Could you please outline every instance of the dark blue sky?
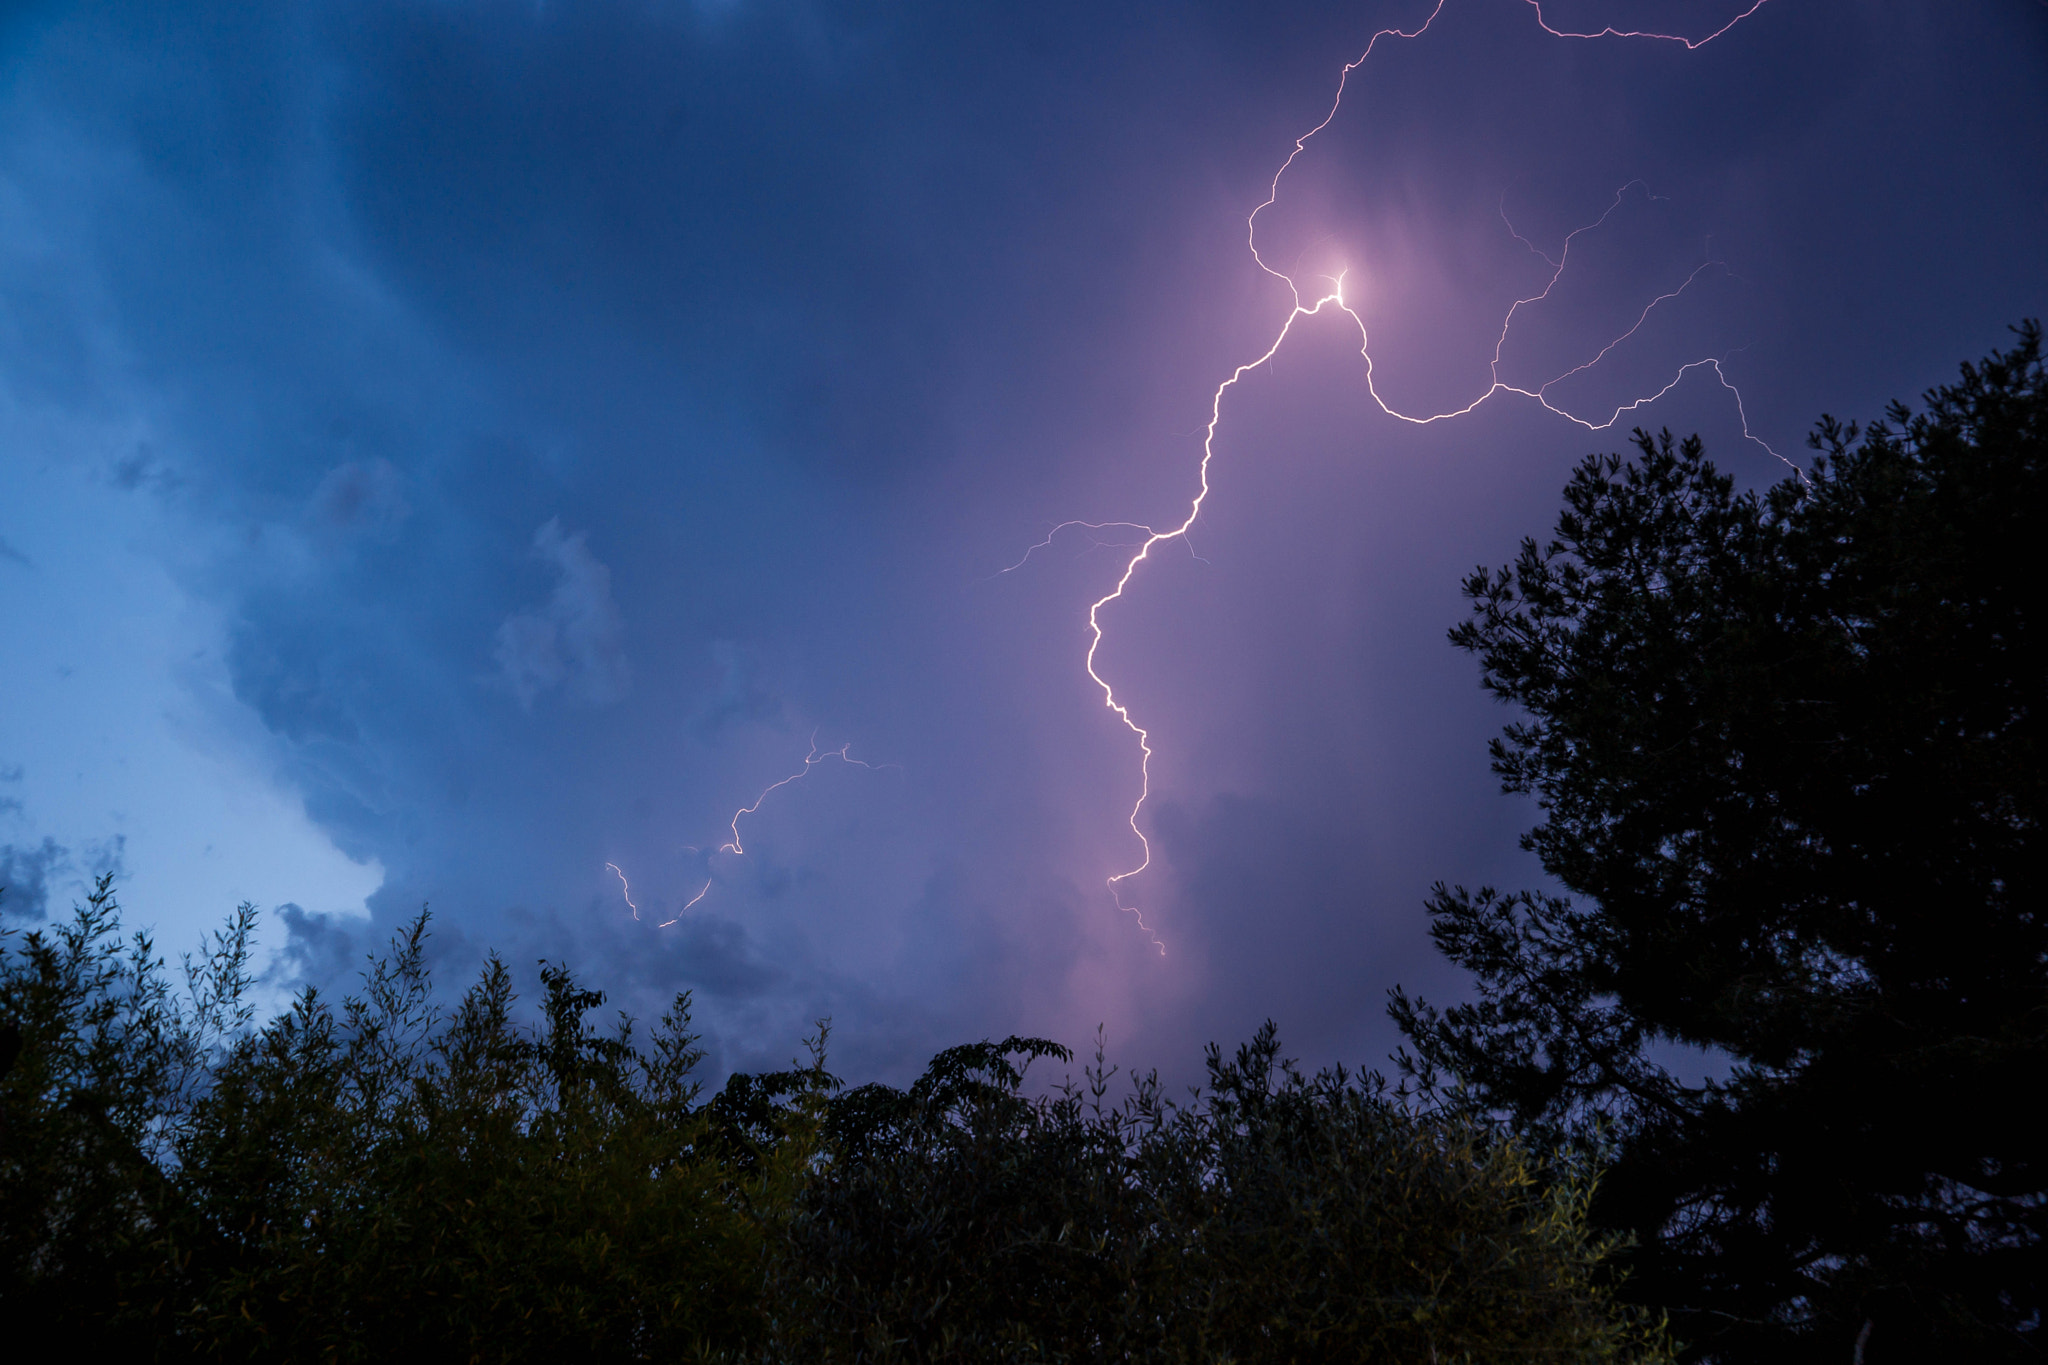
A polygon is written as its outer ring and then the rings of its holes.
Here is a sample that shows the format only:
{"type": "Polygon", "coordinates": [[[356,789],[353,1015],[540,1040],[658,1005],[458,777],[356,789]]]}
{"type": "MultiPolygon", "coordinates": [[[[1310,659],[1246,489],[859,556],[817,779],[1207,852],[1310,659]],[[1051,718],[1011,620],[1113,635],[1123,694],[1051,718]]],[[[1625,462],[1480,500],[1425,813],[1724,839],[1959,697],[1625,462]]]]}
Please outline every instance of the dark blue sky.
{"type": "MultiPolygon", "coordinates": [[[[1435,879],[1525,883],[1528,810],[1495,793],[1483,743],[1505,718],[1445,641],[1461,573],[1548,528],[1570,464],[1635,423],[1701,432],[1719,461],[1753,484],[1784,473],[1762,443],[1745,441],[1733,392],[1706,369],[1595,434],[1512,394],[1419,428],[1374,400],[1357,323],[1370,328],[1373,385],[1404,413],[1461,407],[1486,391],[1497,344],[1500,380],[1529,389],[1588,360],[1689,277],[1624,344],[1548,393],[1565,411],[1599,418],[1718,357],[1752,432],[1787,456],[1820,412],[1874,416],[2048,309],[2048,8],[1771,0],[1711,44],[1549,37],[1525,0],[1449,0],[1421,37],[1382,42],[1260,220],[1260,250],[1307,290],[1345,273],[1345,303],[1298,324],[1270,363],[1225,396],[1211,494],[1188,541],[1163,545],[1107,611],[1100,663],[1157,747],[1148,808],[1155,866],[1125,886],[1167,952],[1116,908],[1102,882],[1139,850],[1124,822],[1138,782],[1136,747],[1082,672],[1088,604],[1113,587],[1128,553],[1116,528],[1064,530],[1018,570],[999,573],[1066,519],[1175,525],[1196,490],[1204,429],[1217,383],[1268,349],[1292,305],[1246,247],[1245,221],[1294,142],[1328,112],[1344,64],[1388,26],[1415,29],[1434,1],[1290,6],[754,2],[13,6],[0,18],[0,867],[15,917],[61,908],[99,867],[122,872],[134,916],[178,948],[248,897],[273,911],[263,931],[278,979],[346,977],[355,954],[430,901],[451,971],[489,945],[528,969],[566,957],[634,1009],[691,987],[724,1066],[786,1057],[810,1018],[836,1019],[835,1065],[898,1077],[941,1044],[1018,1030],[1082,1041],[1099,1021],[1123,1059],[1181,1069],[1270,1014],[1297,1052],[1374,1061],[1390,1044],[1383,993],[1395,981],[1446,992],[1423,935],[1422,897],[1435,879]],[[722,849],[734,810],[803,766],[814,738],[827,757],[740,824],[744,854],[722,849]]],[[[1559,0],[1540,17],[1562,32],[1613,26],[1701,36],[1741,13],[1748,0],[1559,0]]]]}

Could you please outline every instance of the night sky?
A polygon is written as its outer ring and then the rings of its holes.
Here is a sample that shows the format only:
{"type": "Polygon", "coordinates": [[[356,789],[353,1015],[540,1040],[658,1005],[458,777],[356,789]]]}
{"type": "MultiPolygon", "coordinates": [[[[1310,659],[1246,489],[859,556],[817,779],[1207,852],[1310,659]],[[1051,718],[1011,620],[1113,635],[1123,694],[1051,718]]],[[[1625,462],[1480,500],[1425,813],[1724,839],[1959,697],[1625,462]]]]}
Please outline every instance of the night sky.
{"type": "Polygon", "coordinates": [[[1188,538],[1159,544],[1103,618],[1098,668],[1152,736],[1151,867],[1113,899],[1104,879],[1137,864],[1138,747],[1084,672],[1089,604],[1113,589],[1142,531],[1187,517],[1216,386],[1275,342],[1294,299],[1248,250],[1246,218],[1377,29],[1422,27],[1432,1],[1273,5],[704,0],[8,6],[0,22],[0,858],[10,924],[62,913],[100,869],[173,955],[246,898],[260,905],[267,990],[350,981],[363,953],[428,902],[452,985],[494,946],[532,987],[536,959],[566,960],[638,1014],[689,988],[720,1068],[781,1064],[817,1016],[834,1019],[833,1068],[900,1080],[940,1045],[1024,1031],[1084,1045],[1102,1024],[1114,1059],[1180,1074],[1269,1015],[1304,1059],[1378,1062],[1392,1045],[1385,990],[1457,991],[1424,937],[1430,883],[1537,883],[1515,841],[1534,811],[1497,791],[1484,743],[1508,718],[1443,636],[1462,615],[1460,575],[1549,530],[1571,464],[1645,426],[1702,434],[1715,461],[1751,487],[1783,478],[1820,413],[1871,418],[2048,311],[2048,7],[2026,0],[1961,5],[1769,0],[1709,43],[1546,34],[1641,29],[1702,39],[1740,16],[1750,0],[1449,0],[1418,39],[1382,38],[1258,220],[1258,253],[1313,301],[1341,274],[1345,290],[1222,398],[1207,501],[1188,538]],[[1599,433],[1506,391],[1458,419],[1407,423],[1483,396],[1497,378],[1546,397],[1589,421],[1680,382],[1599,433]]]}

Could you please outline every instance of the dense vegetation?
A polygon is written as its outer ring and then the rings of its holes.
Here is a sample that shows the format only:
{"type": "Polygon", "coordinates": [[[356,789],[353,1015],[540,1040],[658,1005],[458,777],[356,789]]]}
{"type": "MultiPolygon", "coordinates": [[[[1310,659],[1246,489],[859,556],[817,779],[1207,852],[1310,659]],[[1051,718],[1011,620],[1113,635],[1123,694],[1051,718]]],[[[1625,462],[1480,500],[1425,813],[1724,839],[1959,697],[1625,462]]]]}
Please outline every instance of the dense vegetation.
{"type": "Polygon", "coordinates": [[[1636,1235],[1630,1292],[1671,1309],[1676,1333],[1719,1361],[2041,1360],[2048,1252],[2048,916],[2044,916],[2042,723],[2048,660],[2040,619],[2040,537],[2048,524],[2048,387],[2037,324],[2019,342],[1867,431],[1823,419],[1812,474],[1745,496],[1706,460],[1699,443],[1638,435],[1639,458],[1593,457],[1572,478],[1553,540],[1467,582],[1474,614],[1451,638],[1482,661],[1486,686],[1525,713],[1492,748],[1507,790],[1534,795],[1545,817],[1524,841],[1569,896],[1439,887],[1432,903],[1437,944],[1478,978],[1478,999],[1441,1011],[1397,993],[1393,1010],[1423,1061],[1455,1075],[1534,1140],[1603,1145],[1615,1158],[1594,1210],[1597,1224],[1636,1235]],[[1706,1050],[1723,1074],[1688,1085],[1657,1059],[1670,1043],[1706,1050]]]}
{"type": "Polygon", "coordinates": [[[362,991],[334,1006],[313,991],[258,1030],[243,1005],[251,917],[245,911],[174,986],[146,939],[123,940],[110,884],[103,882],[70,922],[7,938],[0,966],[0,1010],[12,1023],[0,1157],[0,1293],[9,1312],[60,1325],[75,1347],[150,1359],[289,1360],[1172,1361],[1656,1360],[1658,1322],[1616,1303],[1600,1276],[1613,1244],[1587,1234],[1591,1174],[1464,1114],[1416,1107],[1377,1084],[1333,1071],[1309,1078],[1282,1064],[1270,1029],[1228,1059],[1212,1053],[1207,1088],[1175,1104],[1147,1077],[1115,1104],[1099,1056],[1083,1087],[1027,1095],[1024,1065],[1070,1058],[1054,1043],[1016,1038],[947,1050],[907,1092],[873,1084],[844,1093],[821,1064],[738,1077],[700,1104],[685,998],[643,1040],[626,1020],[603,1032],[587,1022],[603,997],[548,966],[535,1020],[519,1022],[505,965],[495,959],[452,1007],[438,1004],[424,964],[424,917],[366,970],[362,991]]]}
{"type": "Polygon", "coordinates": [[[259,1028],[247,1005],[247,909],[175,981],[144,937],[124,939],[108,880],[64,923],[0,936],[0,1308],[61,1326],[72,1346],[162,1360],[669,1359],[777,1362],[1648,1361],[1680,1356],[1717,1361],[2040,1360],[2048,1257],[2048,1152],[2037,1111],[2048,1088],[2048,924],[2042,913],[2041,639],[2034,535],[2048,522],[2048,373],[2034,324],[2019,342],[1866,432],[1824,419],[1812,473],[1745,495],[1690,441],[1638,434],[1638,458],[1592,457],[1573,476],[1554,538],[1467,582],[1474,613],[1451,640],[1480,657],[1485,685],[1523,713],[1491,750],[1504,784],[1544,812],[1525,842],[1565,894],[1439,887],[1430,905],[1437,945],[1476,977],[1475,998],[1443,1009],[1396,991],[1392,1012],[1410,1040],[1403,1083],[1286,1065],[1270,1027],[1230,1056],[1211,1049],[1206,1084],[1178,1103],[1143,1075],[1113,1099],[1101,1051],[1076,1084],[1028,1089],[1025,1068],[1072,1062],[1058,1044],[1021,1037],[949,1049],[910,1088],[843,1087],[825,1070],[822,1029],[810,1062],[699,1093],[686,996],[649,1032],[588,1022],[604,999],[552,965],[528,1014],[495,957],[457,1002],[441,1003],[424,968],[424,914],[337,1006],[311,990],[259,1028]],[[1709,1063],[1699,1080],[1670,1069],[1674,1047],[1709,1063]]]}

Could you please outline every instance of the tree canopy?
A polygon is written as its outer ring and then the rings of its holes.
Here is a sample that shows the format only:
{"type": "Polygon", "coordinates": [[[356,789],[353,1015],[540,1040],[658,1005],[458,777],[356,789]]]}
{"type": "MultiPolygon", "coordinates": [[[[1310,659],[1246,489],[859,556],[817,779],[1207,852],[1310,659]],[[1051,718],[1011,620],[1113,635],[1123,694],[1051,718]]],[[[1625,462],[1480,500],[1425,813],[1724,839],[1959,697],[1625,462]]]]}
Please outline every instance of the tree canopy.
{"type": "Polygon", "coordinates": [[[1523,840],[1564,894],[1438,886],[1430,903],[1435,943],[1476,977],[1477,999],[1442,1010],[1397,991],[1391,1005],[1420,1070],[1441,1069],[1527,1130],[1599,1143],[1615,1155],[1594,1217],[1638,1237],[1630,1292],[1667,1306],[1697,1355],[1726,1360],[2040,1359],[2048,1164],[2038,1107],[2048,1088],[2048,922],[2042,908],[2042,528],[2048,527],[2048,391],[2038,323],[2025,324],[2017,344],[1865,429],[1824,417],[1810,473],[1746,494],[1707,460],[1699,440],[1637,432],[1635,457],[1591,456],[1571,477],[1553,538],[1465,582],[1473,612],[1450,639],[1479,658],[1485,687],[1523,713],[1490,747],[1505,790],[1534,797],[1543,819],[1523,840]],[[1672,1066],[1686,1047],[1714,1074],[1687,1081],[1672,1066]]]}
{"type": "Polygon", "coordinates": [[[1021,1037],[949,1048],[905,1091],[874,1083],[847,1091],[824,1070],[822,1031],[809,1065],[734,1077],[703,1101],[685,997],[651,1031],[590,1022],[604,996],[544,963],[539,1001],[522,1010],[496,957],[452,1004],[438,997],[426,968],[424,915],[366,966],[361,988],[335,1004],[312,990],[259,1028],[243,1002],[252,914],[240,914],[177,981],[145,937],[124,937],[107,880],[68,923],[0,935],[0,1012],[14,1045],[0,1051],[0,1309],[59,1329],[72,1350],[142,1360],[920,1362],[1494,1361],[1653,1362],[1666,1358],[1658,1315],[1620,1304],[1602,1274],[1616,1244],[1586,1226],[1595,1172],[1468,1114],[1414,1105],[1377,1081],[1332,1071],[1309,1077],[1282,1062],[1271,1026],[1229,1059],[1212,1050],[1207,1087],[1176,1103],[1148,1075],[1115,1102],[1099,1055],[1085,1086],[1026,1092],[1025,1066],[1071,1057],[1053,1042],[1021,1037]]]}

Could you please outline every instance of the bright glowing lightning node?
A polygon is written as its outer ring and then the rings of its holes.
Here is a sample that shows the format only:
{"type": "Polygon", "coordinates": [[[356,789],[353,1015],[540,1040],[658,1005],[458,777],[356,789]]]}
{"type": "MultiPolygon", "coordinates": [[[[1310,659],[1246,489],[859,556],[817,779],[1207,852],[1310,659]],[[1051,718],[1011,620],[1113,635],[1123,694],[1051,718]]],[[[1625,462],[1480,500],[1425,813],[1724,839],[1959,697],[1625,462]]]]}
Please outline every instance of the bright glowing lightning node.
{"type": "MultiPolygon", "coordinates": [[[[1102,610],[1119,600],[1156,545],[1175,540],[1185,542],[1210,492],[1209,473],[1224,395],[1249,373],[1267,364],[1284,344],[1296,321],[1334,305],[1357,325],[1368,393],[1384,414],[1420,426],[1468,414],[1500,393],[1531,399],[1549,412],[1593,432],[1613,427],[1622,417],[1659,400],[1695,370],[1709,369],[1733,397],[1744,436],[1798,472],[1798,468],[1751,432],[1740,392],[1726,375],[1720,357],[1707,357],[1682,365],[1659,390],[1620,405],[1602,420],[1576,414],[1554,403],[1548,393],[1558,384],[1597,365],[1639,330],[1658,306],[1676,297],[1719,261],[1702,264],[1674,288],[1647,303],[1634,323],[1591,357],[1532,390],[1500,380],[1501,354],[1519,309],[1546,300],[1569,264],[1572,245],[1579,236],[1604,224],[1638,181],[1623,186],[1597,220],[1571,232],[1554,261],[1520,236],[1502,214],[1509,231],[1553,268],[1541,292],[1512,302],[1504,317],[1491,360],[1488,388],[1463,407],[1421,415],[1397,411],[1377,390],[1367,325],[1345,298],[1345,275],[1336,276],[1329,291],[1306,301],[1294,278],[1268,264],[1259,251],[1256,235],[1259,216],[1277,202],[1283,177],[1313,138],[1337,117],[1351,75],[1369,59],[1382,38],[1417,39],[1429,30],[1449,0],[1439,0],[1416,29],[1385,28],[1372,34],[1362,55],[1342,67],[1332,104],[1323,119],[1299,138],[1271,180],[1268,197],[1247,216],[1247,247],[1260,268],[1287,285],[1294,304],[1271,344],[1255,359],[1238,366],[1214,391],[1198,469],[1199,487],[1184,521],[1165,531],[1137,523],[1063,521],[1003,573],[1022,567],[1033,551],[1049,546],[1062,530],[1075,526],[1096,530],[1116,526],[1145,533],[1111,591],[1089,605],[1090,642],[1083,662],[1087,675],[1102,694],[1104,703],[1137,738],[1140,749],[1140,789],[1127,821],[1142,853],[1137,865],[1105,879],[1115,905],[1133,917],[1162,955],[1167,950],[1134,904],[1125,904],[1121,885],[1149,868],[1154,854],[1138,819],[1149,797],[1151,737],[1096,667],[1104,636],[1102,610]]],[[[1758,0],[1703,38],[1606,26],[1594,33],[1555,29],[1544,15],[1542,0],[1526,0],[1543,32],[1561,39],[1639,39],[1677,43],[1692,51],[1720,37],[1769,2],[1758,0]]]]}
{"type": "MultiPolygon", "coordinates": [[[[835,759],[845,764],[874,771],[897,766],[893,764],[873,764],[850,757],[850,742],[835,749],[820,750],[813,733],[810,750],[797,771],[766,786],[751,803],[736,810],[729,823],[730,839],[717,846],[716,852],[728,852],[741,857],[747,856],[740,834],[739,823],[743,816],[755,814],[772,793],[805,777],[819,763],[835,759]]],[[[658,924],[658,928],[671,927],[685,913],[705,899],[718,878],[711,874],[697,893],[681,906],[675,916],[658,924]]],[[[615,863],[606,862],[605,866],[617,876],[621,884],[623,896],[636,922],[640,918],[626,875],[615,863]]],[[[694,846],[685,846],[687,851],[694,853],[701,851],[694,846]]]]}

